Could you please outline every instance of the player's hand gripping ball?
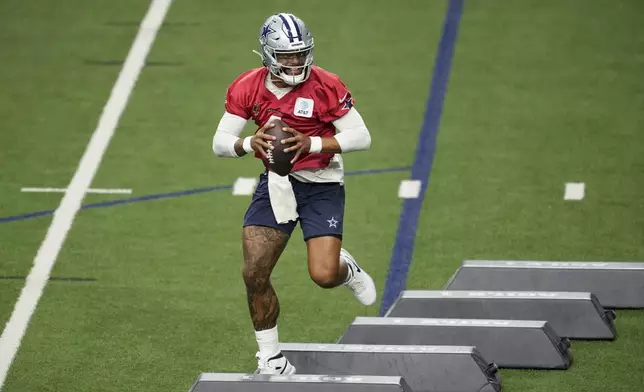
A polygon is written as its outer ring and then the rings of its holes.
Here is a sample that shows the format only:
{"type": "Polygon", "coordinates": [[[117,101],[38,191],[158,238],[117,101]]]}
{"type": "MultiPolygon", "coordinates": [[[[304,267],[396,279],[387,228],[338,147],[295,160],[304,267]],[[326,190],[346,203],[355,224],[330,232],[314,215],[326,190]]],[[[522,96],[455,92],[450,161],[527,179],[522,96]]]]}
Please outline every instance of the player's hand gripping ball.
{"type": "Polygon", "coordinates": [[[302,153],[306,153],[310,152],[311,144],[311,139],[309,136],[299,132],[292,128],[288,127],[283,130],[292,134],[293,136],[289,138],[281,141],[284,145],[288,146],[284,151],[289,154],[294,151],[296,155],[292,158],[291,163],[295,163],[298,159],[302,153]]]}
{"type": "Polygon", "coordinates": [[[279,119],[272,119],[262,126],[256,133],[252,140],[251,146],[255,151],[259,151],[265,161],[272,171],[281,176],[289,174],[293,167],[297,153],[294,151],[284,151],[289,147],[296,143],[282,143],[282,140],[291,138],[293,134],[283,130],[289,126],[279,119]]]}

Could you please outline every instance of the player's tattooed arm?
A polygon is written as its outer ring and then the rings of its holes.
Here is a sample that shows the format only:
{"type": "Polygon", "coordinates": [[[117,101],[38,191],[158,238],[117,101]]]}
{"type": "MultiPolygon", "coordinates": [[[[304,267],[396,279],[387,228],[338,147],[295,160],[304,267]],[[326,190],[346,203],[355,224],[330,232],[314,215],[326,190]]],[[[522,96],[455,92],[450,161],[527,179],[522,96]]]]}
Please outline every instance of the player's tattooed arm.
{"type": "Polygon", "coordinates": [[[256,330],[269,329],[275,326],[280,310],[277,296],[270,282],[270,275],[288,241],[288,235],[276,229],[258,226],[249,226],[244,228],[243,233],[244,268],[243,274],[246,287],[248,304],[253,324],[256,330]]]}
{"type": "Polygon", "coordinates": [[[234,150],[238,157],[241,157],[247,154],[243,147],[243,145],[244,139],[239,138],[234,144],[234,150]]]}

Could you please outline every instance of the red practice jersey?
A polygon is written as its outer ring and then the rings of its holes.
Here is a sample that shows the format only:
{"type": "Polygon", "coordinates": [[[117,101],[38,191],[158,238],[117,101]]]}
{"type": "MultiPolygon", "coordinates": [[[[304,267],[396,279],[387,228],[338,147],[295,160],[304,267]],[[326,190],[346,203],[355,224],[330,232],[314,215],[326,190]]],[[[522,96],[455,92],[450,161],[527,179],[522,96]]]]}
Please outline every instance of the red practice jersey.
{"type": "MultiPolygon", "coordinates": [[[[241,117],[248,120],[252,118],[258,127],[264,125],[271,116],[281,117],[282,121],[294,129],[309,136],[329,137],[335,135],[336,130],[332,122],[347,113],[353,105],[354,101],[349,90],[338,76],[319,67],[313,65],[310,76],[305,82],[295,86],[280,99],[266,88],[265,81],[269,71],[264,67],[252,69],[241,74],[229,87],[226,94],[225,108],[227,112],[241,117]]],[[[334,154],[330,153],[320,153],[310,154],[301,154],[292,171],[310,168],[324,168],[328,165],[334,154]]],[[[256,158],[261,158],[261,154],[255,153],[256,158]]]]}

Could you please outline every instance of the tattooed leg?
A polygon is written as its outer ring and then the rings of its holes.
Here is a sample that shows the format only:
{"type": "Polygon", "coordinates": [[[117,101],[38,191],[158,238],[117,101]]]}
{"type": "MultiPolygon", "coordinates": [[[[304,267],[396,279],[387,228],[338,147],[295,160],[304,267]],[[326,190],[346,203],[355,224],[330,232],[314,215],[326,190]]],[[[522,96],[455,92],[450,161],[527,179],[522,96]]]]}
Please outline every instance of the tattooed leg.
{"type": "Polygon", "coordinates": [[[289,236],[277,229],[260,226],[248,226],[243,229],[243,250],[244,258],[243,277],[246,287],[249,310],[254,328],[258,331],[270,329],[276,326],[279,310],[278,298],[270,282],[271,273],[287,244],[289,236]]]}

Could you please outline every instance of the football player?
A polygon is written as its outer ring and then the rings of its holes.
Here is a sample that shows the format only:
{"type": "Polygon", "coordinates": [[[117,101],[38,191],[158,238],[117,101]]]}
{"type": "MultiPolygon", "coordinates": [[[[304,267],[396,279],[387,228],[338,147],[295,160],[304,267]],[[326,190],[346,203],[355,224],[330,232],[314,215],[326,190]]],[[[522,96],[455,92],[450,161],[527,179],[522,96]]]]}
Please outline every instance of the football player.
{"type": "Polygon", "coordinates": [[[373,305],[376,300],[376,288],[371,277],[342,246],[343,223],[345,200],[342,153],[369,149],[371,142],[370,132],[355,107],[352,94],[338,76],[313,64],[314,38],[303,20],[289,13],[278,13],[267,18],[259,31],[259,52],[264,66],[246,71],[231,83],[226,93],[225,110],[213,138],[213,150],[218,157],[240,157],[250,153],[261,160],[273,146],[268,142],[276,139],[264,132],[273,125],[268,121],[277,117],[289,126],[284,130],[293,136],[283,141],[291,145],[287,150],[295,152],[294,165],[289,175],[282,177],[271,171],[267,160],[263,160],[265,167],[245,215],[242,233],[244,263],[242,273],[246,288],[249,309],[259,349],[256,357],[258,364],[257,373],[290,375],[297,371],[280,352],[277,325],[280,309],[277,295],[270,281],[270,276],[298,221],[307,247],[309,273],[312,280],[322,288],[347,287],[362,305],[373,305]],[[242,130],[251,118],[259,128],[253,135],[240,138],[242,130]]]}

